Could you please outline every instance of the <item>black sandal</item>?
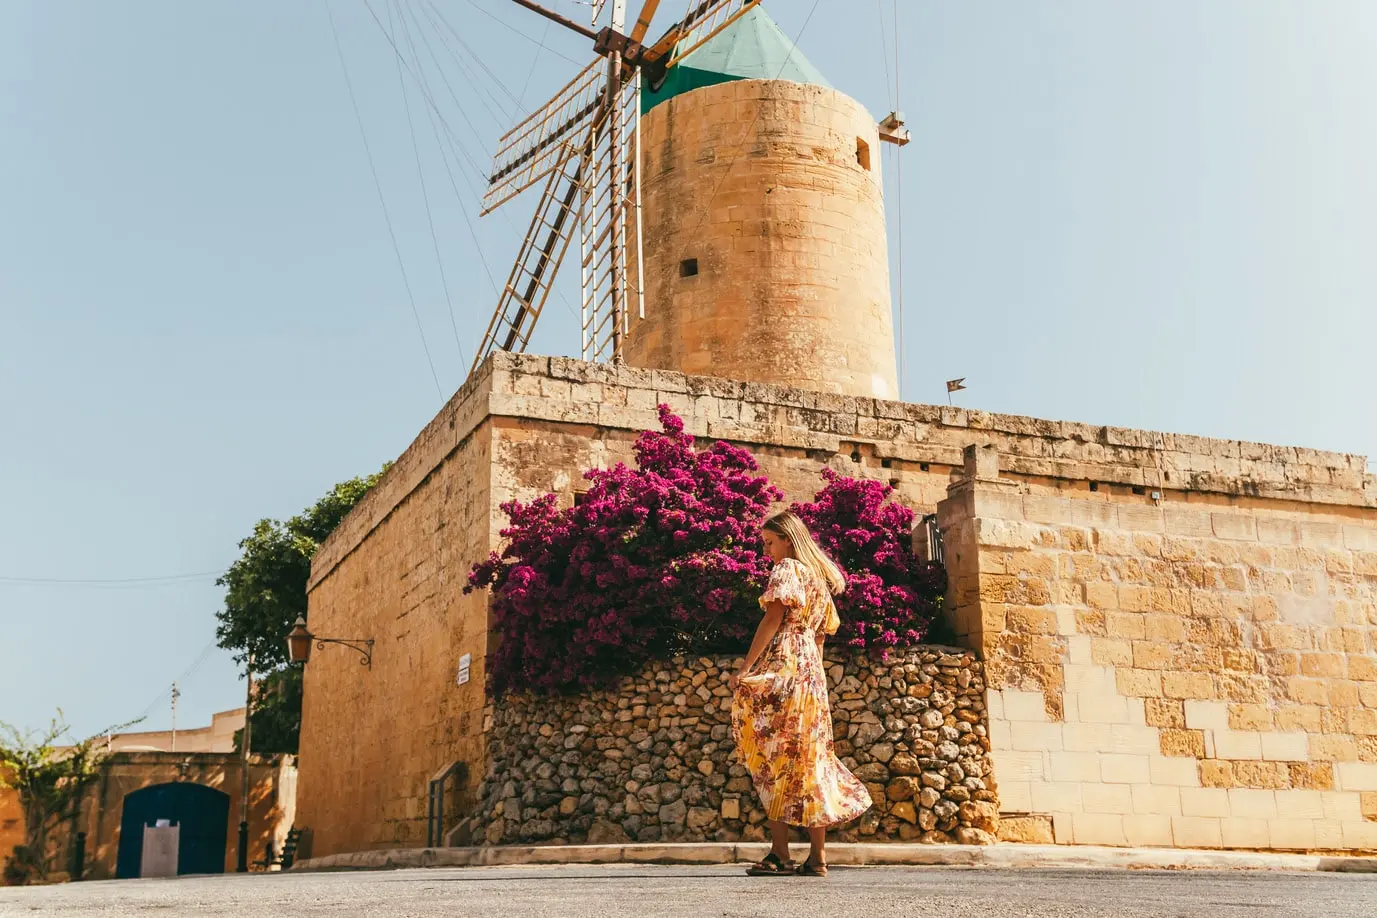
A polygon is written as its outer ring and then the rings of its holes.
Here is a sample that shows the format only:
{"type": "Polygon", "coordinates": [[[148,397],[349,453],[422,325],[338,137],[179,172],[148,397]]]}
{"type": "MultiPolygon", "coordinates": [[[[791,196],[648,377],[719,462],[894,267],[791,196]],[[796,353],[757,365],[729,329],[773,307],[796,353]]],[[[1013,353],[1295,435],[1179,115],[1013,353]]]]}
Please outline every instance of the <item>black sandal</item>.
{"type": "Polygon", "coordinates": [[[814,864],[810,858],[796,868],[795,875],[809,877],[825,877],[827,874],[827,868],[826,864],[814,864]]]}
{"type": "Polygon", "coordinates": [[[792,860],[783,860],[771,850],[761,861],[747,869],[747,876],[790,876],[795,874],[797,867],[792,860]]]}

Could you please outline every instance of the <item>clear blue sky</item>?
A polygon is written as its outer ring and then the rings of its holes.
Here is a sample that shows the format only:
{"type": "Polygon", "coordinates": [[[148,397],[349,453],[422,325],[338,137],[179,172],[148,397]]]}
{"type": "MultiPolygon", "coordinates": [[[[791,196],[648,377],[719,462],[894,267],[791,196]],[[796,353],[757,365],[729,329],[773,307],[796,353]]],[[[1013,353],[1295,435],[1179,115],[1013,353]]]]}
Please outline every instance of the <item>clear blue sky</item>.
{"type": "MultiPolygon", "coordinates": [[[[399,453],[441,404],[392,248],[322,1],[226,2],[11,0],[0,6],[0,577],[90,579],[155,577],[224,569],[258,517],[291,515],[338,480],[374,470],[399,453]]],[[[973,3],[900,0],[900,97],[915,139],[903,152],[905,398],[941,402],[945,378],[968,377],[964,404],[999,411],[1377,454],[1373,351],[1377,329],[1377,5],[1367,0],[1012,0],[973,3]]],[[[495,299],[464,216],[476,222],[475,178],[515,106],[505,92],[537,105],[590,54],[585,43],[503,0],[433,0],[470,50],[449,39],[425,0],[369,0],[382,21],[404,9],[440,109],[464,150],[454,156],[456,199],[414,84],[407,85],[454,321],[441,285],[393,52],[361,0],[333,0],[340,40],[442,392],[460,384],[495,299]],[[428,57],[427,40],[461,99],[454,104],[428,57]]],[[[164,691],[211,642],[219,591],[209,579],[119,586],[0,583],[0,720],[37,726],[59,705],[81,733],[152,710],[148,727],[167,725],[164,691]]],[[[890,0],[820,0],[799,45],[832,82],[882,116],[891,106],[890,0]]],[[[225,653],[213,651],[184,682],[179,724],[192,726],[240,702],[243,687],[225,653]]],[[[505,276],[525,218],[519,210],[477,224],[492,273],[505,276]]],[[[555,300],[532,347],[547,354],[578,350],[571,308],[555,300]]],[[[811,0],[767,0],[766,6],[791,36],[803,29],[811,0]]],[[[892,157],[886,156],[892,243],[898,216],[892,157]]],[[[666,0],[657,31],[683,11],[683,0],[666,0]]]]}

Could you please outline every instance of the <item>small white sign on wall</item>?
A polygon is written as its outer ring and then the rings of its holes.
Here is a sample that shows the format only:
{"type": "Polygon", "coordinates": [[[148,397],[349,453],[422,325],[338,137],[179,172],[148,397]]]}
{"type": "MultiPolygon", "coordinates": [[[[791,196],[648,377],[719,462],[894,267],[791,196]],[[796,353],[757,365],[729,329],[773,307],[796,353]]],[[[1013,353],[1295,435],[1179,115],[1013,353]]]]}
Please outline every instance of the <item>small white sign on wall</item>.
{"type": "Polygon", "coordinates": [[[457,684],[462,685],[466,684],[470,678],[471,655],[466,653],[460,657],[457,678],[457,684]]]}

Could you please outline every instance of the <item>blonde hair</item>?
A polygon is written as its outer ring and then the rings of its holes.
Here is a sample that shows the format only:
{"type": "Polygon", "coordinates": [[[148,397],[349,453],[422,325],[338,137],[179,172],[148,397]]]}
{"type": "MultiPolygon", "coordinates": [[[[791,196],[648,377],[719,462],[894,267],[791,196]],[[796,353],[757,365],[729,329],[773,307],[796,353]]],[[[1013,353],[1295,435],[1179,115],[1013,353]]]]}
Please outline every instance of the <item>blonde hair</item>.
{"type": "MultiPolygon", "coordinates": [[[[762,528],[788,540],[793,548],[794,557],[810,570],[819,581],[827,586],[828,592],[833,596],[843,593],[846,586],[845,576],[839,567],[817,544],[803,521],[791,511],[785,510],[767,519],[762,528]]],[[[834,603],[829,596],[827,614],[824,630],[827,634],[834,634],[840,626],[840,620],[834,603]]]]}

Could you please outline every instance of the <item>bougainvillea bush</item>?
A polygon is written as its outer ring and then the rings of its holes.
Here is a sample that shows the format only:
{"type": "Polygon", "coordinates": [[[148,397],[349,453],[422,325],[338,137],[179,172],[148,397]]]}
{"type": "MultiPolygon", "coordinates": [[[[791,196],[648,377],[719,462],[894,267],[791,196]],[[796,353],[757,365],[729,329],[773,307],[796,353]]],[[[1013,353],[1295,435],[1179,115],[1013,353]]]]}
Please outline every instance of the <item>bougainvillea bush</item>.
{"type": "Polygon", "coordinates": [[[685,652],[745,649],[760,617],[756,601],[768,575],[768,562],[760,551],[759,528],[771,504],[782,499],[747,451],[721,442],[698,450],[677,416],[661,405],[662,432],[644,432],[635,443],[635,465],[588,471],[589,489],[581,505],[560,509],[553,494],[528,503],[511,502],[502,506],[509,520],[506,548],[473,568],[466,591],[487,587],[492,593],[492,621],[499,640],[487,663],[493,690],[571,691],[608,685],[647,661],[685,652]]]}
{"type": "Polygon", "coordinates": [[[882,482],[844,477],[830,469],[822,470],[825,485],[811,503],[796,504],[792,507],[813,533],[820,546],[841,566],[847,577],[847,590],[836,601],[842,624],[838,637],[850,646],[880,653],[922,641],[938,614],[946,580],[944,568],[921,559],[912,552],[913,511],[889,499],[894,489],[882,482]]]}

